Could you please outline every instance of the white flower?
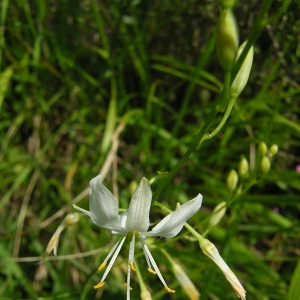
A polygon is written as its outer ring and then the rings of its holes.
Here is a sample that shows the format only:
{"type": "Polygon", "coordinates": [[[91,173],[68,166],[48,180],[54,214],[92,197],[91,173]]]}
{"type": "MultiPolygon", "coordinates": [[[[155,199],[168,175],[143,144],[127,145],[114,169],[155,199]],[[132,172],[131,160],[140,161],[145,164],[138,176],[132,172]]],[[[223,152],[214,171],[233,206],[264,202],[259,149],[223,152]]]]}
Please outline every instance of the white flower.
{"type": "Polygon", "coordinates": [[[103,269],[107,264],[108,260],[110,259],[108,266],[102,277],[101,282],[94,286],[94,288],[101,288],[105,283],[104,281],[113,265],[127,236],[131,238],[128,263],[127,282],[125,285],[127,288],[127,299],[130,299],[130,271],[136,271],[133,264],[134,254],[135,238],[139,236],[148,266],[148,271],[158,276],[167,291],[171,293],[176,292],[168,287],[159,270],[145,242],[145,236],[159,236],[168,238],[173,237],[180,232],[185,222],[199,210],[202,202],[202,195],[200,194],[195,198],[187,202],[161,220],[151,231],[147,231],[150,223],[149,218],[149,214],[152,197],[149,181],[144,177],[133,194],[128,210],[118,216],[118,205],[116,200],[107,188],[101,183],[101,174],[90,181],[89,202],[90,212],[76,206],[74,207],[89,216],[94,224],[100,227],[109,229],[114,234],[118,234],[122,236],[114,246],[98,269],[99,270],[103,269]]]}
{"type": "Polygon", "coordinates": [[[235,292],[237,296],[243,300],[247,299],[246,298],[246,291],[241,284],[236,276],[230,269],[226,263],[220,255],[217,249],[213,243],[212,243],[207,239],[201,238],[203,239],[199,240],[200,246],[204,254],[214,261],[215,263],[221,270],[231,285],[235,292]]]}

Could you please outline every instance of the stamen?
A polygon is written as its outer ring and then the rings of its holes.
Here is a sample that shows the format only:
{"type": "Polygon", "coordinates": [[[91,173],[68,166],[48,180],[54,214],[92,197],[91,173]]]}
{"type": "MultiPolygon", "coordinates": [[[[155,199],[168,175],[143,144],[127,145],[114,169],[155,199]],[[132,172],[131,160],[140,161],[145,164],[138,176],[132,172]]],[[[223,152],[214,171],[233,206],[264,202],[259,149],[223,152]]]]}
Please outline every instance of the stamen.
{"type": "MultiPolygon", "coordinates": [[[[117,242],[118,246],[113,255],[110,261],[106,270],[105,271],[101,280],[101,282],[104,282],[104,280],[108,274],[112,267],[120,251],[125,240],[126,236],[123,236],[119,242],[118,243],[117,242]]],[[[111,251],[109,255],[111,255],[112,251],[111,251]]],[[[114,249],[116,247],[113,247],[113,251],[114,249]]]]}
{"type": "Polygon", "coordinates": [[[109,253],[103,262],[98,268],[98,271],[101,271],[107,264],[107,262],[115,251],[118,246],[120,243],[122,239],[122,238],[118,240],[120,241],[117,241],[117,242],[110,251],[109,253]]]}
{"type": "Polygon", "coordinates": [[[142,245],[143,250],[146,260],[148,267],[148,271],[153,274],[156,274],[156,272],[152,270],[152,266],[149,260],[148,255],[146,252],[144,247],[145,247],[144,237],[140,234],[139,234],[142,245]]]}
{"type": "Polygon", "coordinates": [[[101,270],[106,267],[107,263],[105,262],[104,262],[98,267],[98,271],[102,271],[101,270]]]}
{"type": "Polygon", "coordinates": [[[173,290],[165,286],[164,289],[169,293],[175,293],[175,290],[173,290]]]}
{"type": "Polygon", "coordinates": [[[94,289],[96,289],[100,288],[104,286],[106,282],[102,282],[98,283],[98,284],[94,286],[94,289]]]}
{"type": "Polygon", "coordinates": [[[127,281],[126,285],[127,291],[127,300],[130,300],[130,290],[132,290],[132,288],[130,286],[130,274],[131,270],[136,271],[133,265],[134,254],[135,240],[135,232],[133,232],[132,239],[130,243],[129,256],[128,262],[127,275],[127,281]]]}
{"type": "MultiPolygon", "coordinates": [[[[124,285],[127,289],[128,287],[127,283],[124,283],[124,285]]],[[[133,288],[129,286],[129,289],[132,290],[133,290],[133,288]]]]}
{"type": "Polygon", "coordinates": [[[131,262],[127,263],[129,264],[130,268],[132,271],[136,271],[135,267],[134,266],[131,262]]]}
{"type": "Polygon", "coordinates": [[[175,291],[170,289],[167,285],[161,274],[157,265],[148,248],[146,244],[144,243],[142,243],[144,249],[144,253],[146,253],[147,254],[150,261],[154,269],[157,274],[157,275],[163,284],[166,290],[170,293],[175,293],[175,291]]]}
{"type": "Polygon", "coordinates": [[[150,268],[146,269],[151,273],[155,275],[157,274],[155,271],[150,268]]]}

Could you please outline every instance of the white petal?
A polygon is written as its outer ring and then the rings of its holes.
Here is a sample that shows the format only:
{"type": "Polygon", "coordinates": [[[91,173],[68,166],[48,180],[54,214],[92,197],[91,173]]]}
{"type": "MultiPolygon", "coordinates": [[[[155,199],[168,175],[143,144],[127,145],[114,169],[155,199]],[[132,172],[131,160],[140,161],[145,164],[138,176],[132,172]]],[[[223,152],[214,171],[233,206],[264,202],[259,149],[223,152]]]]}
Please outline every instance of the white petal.
{"type": "Polygon", "coordinates": [[[152,196],[151,188],[147,179],[143,178],[139,184],[133,195],[127,212],[126,229],[129,231],[134,231],[143,232],[148,230],[149,226],[149,214],[152,196]]]}
{"type": "Polygon", "coordinates": [[[163,219],[149,232],[144,232],[141,234],[148,236],[153,236],[172,237],[178,234],[181,230],[185,222],[199,210],[201,206],[203,197],[200,193],[197,197],[187,202],[181,206],[175,211],[168,215],[163,219]]]}
{"type": "MultiPolygon", "coordinates": [[[[118,221],[121,227],[124,228],[125,228],[127,217],[127,211],[125,211],[125,212],[119,215],[118,217],[118,221]]],[[[120,234],[120,232],[112,230],[112,234],[120,234]]]]}
{"type": "Polygon", "coordinates": [[[118,215],[118,206],[117,202],[114,197],[106,187],[102,184],[101,179],[101,175],[96,176],[98,177],[93,178],[90,182],[89,199],[90,213],[90,217],[93,223],[100,227],[107,228],[116,231],[121,234],[127,231],[119,224],[118,215]]]}

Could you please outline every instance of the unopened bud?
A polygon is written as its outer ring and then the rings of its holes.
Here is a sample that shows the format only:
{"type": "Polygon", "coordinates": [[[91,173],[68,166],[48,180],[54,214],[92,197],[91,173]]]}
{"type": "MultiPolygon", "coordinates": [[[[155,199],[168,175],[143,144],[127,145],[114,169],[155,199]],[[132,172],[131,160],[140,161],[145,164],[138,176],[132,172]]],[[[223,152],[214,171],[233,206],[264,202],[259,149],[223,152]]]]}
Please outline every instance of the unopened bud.
{"type": "Polygon", "coordinates": [[[224,201],[220,203],[215,207],[209,220],[209,226],[210,228],[216,226],[224,216],[226,212],[226,202],[224,201]]]}
{"type": "Polygon", "coordinates": [[[129,191],[131,195],[133,194],[137,187],[137,182],[135,181],[131,181],[131,183],[129,185],[129,191]]]}
{"type": "Polygon", "coordinates": [[[232,192],[233,191],[236,189],[238,181],[238,175],[236,171],[235,170],[231,170],[228,175],[227,178],[226,183],[229,190],[230,191],[232,192]]]}
{"type": "Polygon", "coordinates": [[[221,13],[217,24],[216,31],[216,48],[219,61],[221,65],[224,70],[231,70],[232,67],[235,61],[236,56],[239,42],[238,29],[236,21],[231,9],[226,7],[221,13]]]}
{"type": "Polygon", "coordinates": [[[265,156],[261,159],[260,166],[261,170],[264,174],[268,172],[270,168],[271,164],[269,158],[266,156],[265,156]]]}
{"type": "Polygon", "coordinates": [[[242,158],[239,164],[239,170],[238,168],[239,174],[241,177],[245,177],[248,173],[249,169],[249,165],[247,160],[246,158],[242,158]]]}
{"type": "MultiPolygon", "coordinates": [[[[237,98],[241,93],[245,87],[248,81],[250,72],[252,67],[253,57],[254,53],[253,48],[253,46],[251,46],[233,82],[230,88],[229,93],[231,97],[233,97],[237,98]]],[[[247,42],[246,40],[239,48],[238,51],[236,61],[242,53],[244,49],[247,42]]]]}
{"type": "Polygon", "coordinates": [[[201,249],[205,255],[209,257],[221,270],[231,285],[238,297],[244,300],[246,299],[246,292],[236,276],[235,275],[230,269],[226,263],[220,255],[217,249],[213,243],[206,239],[203,239],[198,241],[201,249]]]}
{"type": "Polygon", "coordinates": [[[265,143],[264,142],[260,142],[258,148],[258,150],[261,156],[265,156],[267,153],[268,149],[265,143]]]}
{"type": "Polygon", "coordinates": [[[200,294],[191,280],[184,270],[179,264],[175,263],[173,263],[172,266],[174,274],[176,278],[187,295],[191,300],[198,300],[200,296],[200,294]]]}
{"type": "Polygon", "coordinates": [[[276,155],[278,152],[278,145],[274,144],[270,147],[269,152],[271,153],[269,154],[276,155]]]}
{"type": "Polygon", "coordinates": [[[72,214],[68,214],[63,221],[63,225],[66,226],[72,226],[79,222],[80,214],[78,213],[70,213],[72,214]]]}
{"type": "Polygon", "coordinates": [[[152,300],[152,297],[150,293],[147,289],[145,289],[141,292],[141,296],[140,294],[142,300],[152,300]]]}

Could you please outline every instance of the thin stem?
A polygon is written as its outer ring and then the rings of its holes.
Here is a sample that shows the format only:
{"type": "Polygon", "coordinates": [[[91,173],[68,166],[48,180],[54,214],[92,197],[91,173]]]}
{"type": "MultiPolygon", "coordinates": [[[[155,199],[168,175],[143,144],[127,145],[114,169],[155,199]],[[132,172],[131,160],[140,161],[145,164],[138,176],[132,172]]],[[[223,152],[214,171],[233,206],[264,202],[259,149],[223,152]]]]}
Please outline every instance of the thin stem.
{"type": "Polygon", "coordinates": [[[226,111],[221,121],[215,130],[211,133],[204,135],[200,142],[200,143],[206,140],[210,139],[214,136],[221,130],[228,118],[230,114],[234,104],[236,100],[236,98],[232,98],[234,97],[230,98],[229,103],[227,107],[226,111]]]}

